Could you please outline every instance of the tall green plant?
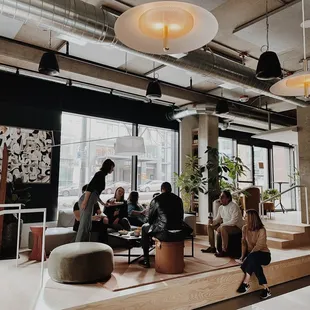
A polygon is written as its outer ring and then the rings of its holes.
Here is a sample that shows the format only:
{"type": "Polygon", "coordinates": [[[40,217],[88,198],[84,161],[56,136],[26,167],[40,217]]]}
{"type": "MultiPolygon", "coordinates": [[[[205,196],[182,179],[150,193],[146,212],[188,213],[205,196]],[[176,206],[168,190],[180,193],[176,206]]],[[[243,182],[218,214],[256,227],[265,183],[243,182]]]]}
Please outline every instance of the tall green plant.
{"type": "Polygon", "coordinates": [[[198,197],[199,192],[204,193],[206,192],[206,185],[208,182],[207,178],[202,175],[206,168],[206,165],[199,165],[199,157],[187,155],[186,158],[185,167],[183,171],[180,175],[174,172],[175,178],[175,182],[176,186],[180,189],[184,202],[184,207],[188,212],[191,208],[191,203],[193,198],[198,197]]]}
{"type": "Polygon", "coordinates": [[[246,175],[246,171],[249,169],[238,156],[229,156],[223,153],[220,153],[217,148],[208,147],[205,153],[208,153],[210,159],[208,160],[207,164],[207,168],[210,176],[207,181],[214,187],[216,186],[218,181],[220,190],[227,189],[231,191],[235,191],[239,190],[238,184],[238,180],[241,176],[246,175]]]}

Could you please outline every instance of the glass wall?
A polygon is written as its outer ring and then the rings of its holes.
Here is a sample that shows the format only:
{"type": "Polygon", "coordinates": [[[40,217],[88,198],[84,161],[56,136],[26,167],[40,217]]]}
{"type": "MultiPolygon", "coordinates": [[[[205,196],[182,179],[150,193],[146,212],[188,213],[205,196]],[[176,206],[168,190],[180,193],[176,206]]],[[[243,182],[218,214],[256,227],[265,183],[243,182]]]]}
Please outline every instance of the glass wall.
{"type": "MultiPolygon", "coordinates": [[[[146,152],[144,155],[138,157],[138,163],[137,178],[138,190],[140,193],[140,199],[142,203],[149,203],[154,193],[159,192],[161,184],[165,181],[170,182],[174,188],[174,172],[178,172],[178,136],[176,132],[172,130],[139,125],[139,136],[143,137],[145,142],[146,152]]],[[[176,192],[175,187],[173,192],[176,192]]]]}
{"type": "Polygon", "coordinates": [[[269,188],[269,170],[268,153],[268,149],[266,148],[258,147],[254,147],[254,181],[255,185],[257,185],[262,186],[263,190],[265,190],[269,188]]]}
{"type": "MultiPolygon", "coordinates": [[[[133,124],[66,113],[62,113],[62,120],[61,145],[59,180],[59,189],[58,206],[60,209],[71,208],[78,199],[81,193],[81,189],[83,185],[88,183],[96,171],[100,169],[103,161],[107,158],[112,159],[115,163],[115,171],[106,177],[106,188],[102,194],[101,200],[105,201],[113,195],[117,187],[121,186],[126,190],[125,199],[133,187],[131,183],[131,178],[133,169],[131,156],[120,156],[115,154],[114,146],[117,137],[132,135],[133,124]]],[[[164,181],[169,181],[173,186],[173,174],[178,171],[178,133],[172,130],[152,127],[139,126],[139,135],[144,138],[146,149],[146,153],[138,158],[137,176],[140,194],[140,203],[147,203],[151,200],[153,193],[160,191],[160,184],[164,181]]]]}
{"type": "Polygon", "coordinates": [[[253,162],[252,153],[252,146],[240,144],[239,143],[237,147],[237,151],[238,157],[242,160],[243,164],[249,169],[246,169],[244,175],[243,175],[238,178],[238,182],[240,189],[245,188],[250,186],[253,185],[253,171],[252,160],[253,162]]]}
{"type": "MultiPolygon", "coordinates": [[[[237,155],[249,169],[244,176],[241,176],[238,181],[239,188],[245,188],[254,185],[262,186],[264,190],[271,188],[273,188],[284,191],[290,187],[294,181],[294,164],[295,160],[294,156],[293,149],[289,147],[279,146],[274,145],[272,148],[257,146],[249,144],[238,144],[236,140],[229,138],[219,137],[219,152],[231,156],[237,155]],[[273,154],[270,158],[274,159],[269,163],[269,152],[273,154]]],[[[283,195],[281,202],[286,209],[295,210],[297,205],[297,191],[292,191],[283,195]]],[[[276,200],[277,210],[281,210],[281,206],[279,205],[279,201],[276,200]]]]}
{"type": "MultiPolygon", "coordinates": [[[[288,189],[293,181],[292,177],[294,172],[294,158],[291,153],[291,149],[286,147],[278,146],[273,146],[273,168],[274,166],[273,175],[273,184],[274,188],[282,192],[288,189]]],[[[295,191],[290,191],[287,193],[282,195],[281,200],[282,205],[286,209],[296,209],[295,191]]],[[[276,204],[278,209],[281,210],[280,201],[276,204]]]]}

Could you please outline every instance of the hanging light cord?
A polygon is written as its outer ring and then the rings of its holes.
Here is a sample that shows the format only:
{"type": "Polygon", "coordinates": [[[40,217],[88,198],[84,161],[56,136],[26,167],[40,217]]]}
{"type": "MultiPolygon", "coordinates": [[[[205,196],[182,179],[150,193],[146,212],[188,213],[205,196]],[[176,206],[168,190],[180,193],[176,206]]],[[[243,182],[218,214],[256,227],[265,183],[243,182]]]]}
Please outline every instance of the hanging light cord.
{"type": "Polygon", "coordinates": [[[306,60],[306,41],[305,24],[305,5],[304,0],[302,0],[302,20],[303,24],[302,22],[303,28],[302,26],[303,32],[303,46],[304,60],[306,60]]]}
{"type": "Polygon", "coordinates": [[[52,43],[52,32],[50,29],[49,38],[49,49],[51,49],[52,43]]]}
{"type": "Polygon", "coordinates": [[[268,52],[269,50],[269,24],[268,9],[268,0],[266,0],[266,31],[267,29],[266,33],[267,49],[268,52]]]}

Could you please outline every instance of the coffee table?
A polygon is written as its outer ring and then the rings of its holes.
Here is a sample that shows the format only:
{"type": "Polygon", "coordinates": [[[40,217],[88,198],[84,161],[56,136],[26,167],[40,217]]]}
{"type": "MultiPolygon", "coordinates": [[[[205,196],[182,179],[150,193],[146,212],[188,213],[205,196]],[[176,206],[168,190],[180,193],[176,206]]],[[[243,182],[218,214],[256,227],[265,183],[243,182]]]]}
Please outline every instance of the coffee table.
{"type": "MultiPolygon", "coordinates": [[[[114,253],[114,256],[117,256],[128,257],[128,264],[132,264],[133,263],[139,259],[143,257],[143,254],[132,254],[131,251],[132,248],[137,247],[137,248],[141,247],[140,240],[141,242],[141,236],[138,237],[134,236],[129,235],[131,234],[124,235],[120,235],[120,233],[118,232],[112,232],[107,234],[110,235],[108,236],[115,238],[120,239],[125,241],[126,247],[128,251],[128,254],[114,253]],[[135,257],[135,259],[131,260],[132,257],[135,257]]],[[[156,247],[150,247],[149,253],[150,252],[156,247]]]]}
{"type": "MultiPolygon", "coordinates": [[[[115,238],[127,241],[125,242],[128,252],[127,254],[115,253],[114,252],[114,256],[117,256],[128,257],[128,264],[131,264],[143,257],[143,253],[141,254],[132,254],[131,251],[132,248],[137,247],[137,248],[141,247],[140,240],[141,242],[141,234],[139,237],[133,236],[129,234],[125,235],[120,235],[120,233],[118,232],[112,232],[107,234],[110,235],[108,236],[115,238]],[[132,257],[135,257],[135,259],[131,260],[132,257]]],[[[184,257],[194,257],[194,237],[195,236],[191,235],[184,240],[191,240],[191,255],[184,255],[184,257]]],[[[150,252],[155,249],[155,246],[151,246],[149,249],[149,253],[150,252]]]]}

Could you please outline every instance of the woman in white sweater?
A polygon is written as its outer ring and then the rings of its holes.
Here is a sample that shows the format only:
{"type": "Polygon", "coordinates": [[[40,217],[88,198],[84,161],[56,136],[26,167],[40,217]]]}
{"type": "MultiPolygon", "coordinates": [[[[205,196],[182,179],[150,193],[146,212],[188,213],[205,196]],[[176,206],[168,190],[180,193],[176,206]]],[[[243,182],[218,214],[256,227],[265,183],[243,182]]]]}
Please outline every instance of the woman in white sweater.
{"type": "Polygon", "coordinates": [[[267,284],[267,281],[262,268],[262,265],[265,266],[269,264],[271,260],[271,255],[269,250],[267,246],[267,237],[266,230],[256,210],[248,210],[246,213],[246,225],[242,229],[242,255],[240,259],[241,263],[241,268],[245,275],[244,279],[236,292],[242,293],[246,293],[250,286],[249,283],[252,273],[255,273],[260,285],[263,286],[263,289],[260,296],[263,300],[271,296],[270,290],[267,284]]]}

